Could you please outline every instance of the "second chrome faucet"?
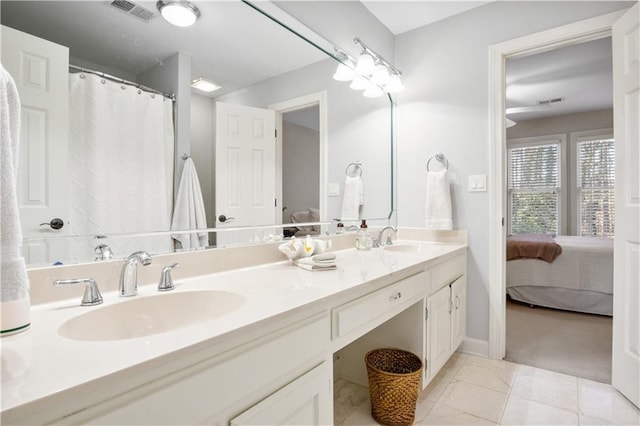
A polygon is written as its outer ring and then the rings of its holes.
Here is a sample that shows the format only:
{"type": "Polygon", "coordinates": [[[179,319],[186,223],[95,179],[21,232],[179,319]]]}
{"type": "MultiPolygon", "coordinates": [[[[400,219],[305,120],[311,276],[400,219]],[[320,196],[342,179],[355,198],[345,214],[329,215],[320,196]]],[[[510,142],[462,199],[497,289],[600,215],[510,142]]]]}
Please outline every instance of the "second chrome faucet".
{"type": "Polygon", "coordinates": [[[145,266],[151,264],[151,257],[146,251],[139,251],[132,254],[125,259],[120,278],[119,289],[119,295],[122,297],[127,297],[137,295],[137,264],[139,263],[145,266]]]}

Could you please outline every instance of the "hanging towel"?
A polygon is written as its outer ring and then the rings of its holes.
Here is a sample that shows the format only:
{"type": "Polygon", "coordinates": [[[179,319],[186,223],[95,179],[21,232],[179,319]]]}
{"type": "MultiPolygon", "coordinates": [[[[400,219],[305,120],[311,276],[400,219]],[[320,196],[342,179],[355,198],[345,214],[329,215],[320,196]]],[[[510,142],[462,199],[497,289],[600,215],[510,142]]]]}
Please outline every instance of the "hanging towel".
{"type": "MultiPolygon", "coordinates": [[[[174,230],[182,230],[207,229],[206,216],[202,194],[194,163],[191,158],[187,158],[185,162],[183,172],[181,178],[174,210],[171,229],[174,230]]],[[[208,235],[206,231],[201,233],[179,234],[172,234],[172,237],[180,243],[182,249],[191,249],[205,247],[208,245],[208,235]]]]}
{"type": "Polygon", "coordinates": [[[343,220],[359,220],[359,207],[364,204],[364,193],[363,184],[361,176],[352,177],[347,175],[345,180],[343,196],[343,201],[340,219],[343,220]]]}
{"type": "Polygon", "coordinates": [[[14,80],[0,63],[0,146],[1,150],[0,165],[1,184],[0,199],[0,233],[1,237],[0,248],[1,277],[0,290],[1,314],[1,331],[2,335],[26,329],[30,323],[30,309],[29,286],[24,259],[21,254],[22,237],[16,190],[19,149],[20,111],[20,100],[14,80]]]}
{"type": "Polygon", "coordinates": [[[452,230],[452,212],[450,191],[449,182],[447,175],[447,170],[439,171],[428,171],[426,185],[426,228],[434,230],[452,230]]]}

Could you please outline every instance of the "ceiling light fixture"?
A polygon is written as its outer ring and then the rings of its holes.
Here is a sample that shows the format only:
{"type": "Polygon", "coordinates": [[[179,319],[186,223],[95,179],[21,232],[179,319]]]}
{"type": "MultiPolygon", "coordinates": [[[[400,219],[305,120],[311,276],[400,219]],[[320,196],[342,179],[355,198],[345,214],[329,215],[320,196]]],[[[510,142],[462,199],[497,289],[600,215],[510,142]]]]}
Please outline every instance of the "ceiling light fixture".
{"type": "Polygon", "coordinates": [[[362,52],[357,61],[340,48],[334,47],[336,54],[335,59],[340,62],[336,71],[333,76],[334,79],[340,81],[351,81],[350,87],[355,90],[364,90],[364,96],[371,97],[378,97],[385,93],[396,93],[404,89],[401,79],[402,73],[378,54],[365,45],[359,38],[354,38],[354,42],[362,48],[362,52]]]}
{"type": "Polygon", "coordinates": [[[193,79],[191,86],[192,87],[199,90],[210,93],[221,88],[222,87],[210,81],[203,78],[198,78],[194,80],[193,79]]]}
{"type": "Polygon", "coordinates": [[[173,1],[159,0],[155,5],[165,20],[176,26],[183,27],[192,26],[201,15],[199,9],[194,5],[187,1],[173,1]]]}

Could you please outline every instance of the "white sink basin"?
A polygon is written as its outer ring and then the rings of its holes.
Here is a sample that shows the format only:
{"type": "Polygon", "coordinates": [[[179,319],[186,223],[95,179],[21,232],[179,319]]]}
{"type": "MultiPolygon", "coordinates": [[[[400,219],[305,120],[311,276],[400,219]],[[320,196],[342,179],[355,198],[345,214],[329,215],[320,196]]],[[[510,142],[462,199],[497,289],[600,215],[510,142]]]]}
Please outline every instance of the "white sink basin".
{"type": "Polygon", "coordinates": [[[245,301],[244,297],[232,292],[209,290],[199,290],[160,294],[147,297],[135,297],[130,300],[108,306],[100,307],[72,318],[63,323],[58,331],[61,336],[74,340],[91,341],[102,341],[121,340],[148,336],[165,332],[220,317],[233,311],[241,306],[245,301]]]}

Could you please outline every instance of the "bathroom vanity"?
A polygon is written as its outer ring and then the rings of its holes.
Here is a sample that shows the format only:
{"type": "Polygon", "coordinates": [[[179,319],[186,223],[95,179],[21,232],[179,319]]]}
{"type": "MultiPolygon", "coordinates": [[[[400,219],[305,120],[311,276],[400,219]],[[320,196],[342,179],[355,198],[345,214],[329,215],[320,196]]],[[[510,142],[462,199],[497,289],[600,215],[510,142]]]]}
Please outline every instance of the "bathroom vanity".
{"type": "MultiPolygon", "coordinates": [[[[425,360],[422,387],[426,386],[461,342],[465,335],[466,291],[466,234],[462,238],[454,242],[397,241],[391,246],[364,251],[349,249],[336,250],[338,269],[313,273],[280,261],[188,277],[175,275],[176,290],[159,294],[154,283],[140,286],[138,297],[120,299],[115,291],[103,290],[104,304],[93,307],[79,307],[80,298],[60,300],[33,306],[31,330],[2,340],[2,424],[333,424],[333,380],[339,376],[366,385],[365,352],[375,347],[395,346],[411,351],[425,360]],[[113,324],[91,311],[113,312],[113,324]],[[172,309],[152,309],[171,299],[172,309]]],[[[221,251],[209,250],[210,264],[225,255],[221,251]]],[[[261,250],[275,251],[275,245],[266,244],[261,250]]],[[[352,235],[340,237],[350,246],[352,235]]]]}

